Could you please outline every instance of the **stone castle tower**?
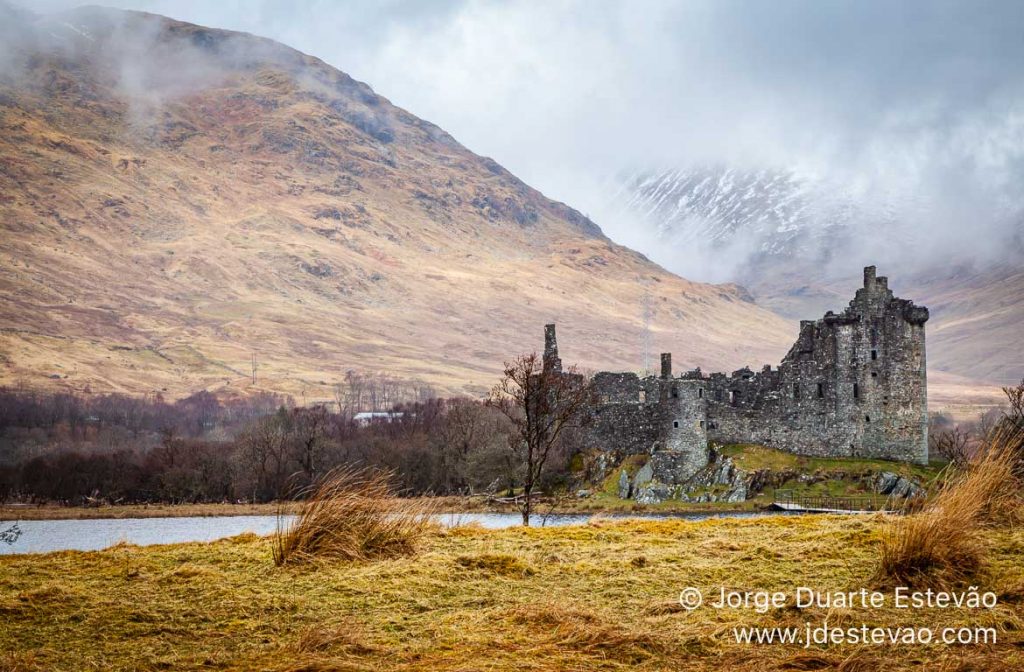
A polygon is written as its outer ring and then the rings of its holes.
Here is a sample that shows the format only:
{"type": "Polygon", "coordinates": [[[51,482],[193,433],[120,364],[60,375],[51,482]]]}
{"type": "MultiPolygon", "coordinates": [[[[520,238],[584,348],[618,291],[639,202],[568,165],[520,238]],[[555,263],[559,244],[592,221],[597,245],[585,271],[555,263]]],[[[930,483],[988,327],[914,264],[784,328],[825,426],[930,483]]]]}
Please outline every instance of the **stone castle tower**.
{"type": "MultiPolygon", "coordinates": [[[[673,377],[670,353],[663,353],[660,376],[641,378],[633,373],[598,372],[592,380],[598,398],[590,433],[591,446],[622,455],[651,453],[653,463],[670,462],[676,478],[684,480],[708,463],[708,442],[761,444],[801,454],[834,457],[870,457],[922,463],[928,462],[925,328],[929,310],[893,296],[885,277],[877,277],[875,267],[866,267],[863,286],[840,314],[829,312],[819,321],[802,321],[798,338],[777,369],[767,365],[756,373],[747,367],[733,372],[705,375],[698,369],[673,377]]],[[[561,366],[555,343],[554,325],[546,325],[545,365],[561,366]]]]}
{"type": "Polygon", "coordinates": [[[927,463],[927,390],[924,323],[929,319],[927,309],[893,296],[885,277],[877,277],[875,267],[864,268],[864,283],[846,309],[837,315],[830,311],[819,321],[801,321],[799,337],[777,369],[766,366],[758,374],[744,368],[728,376],[713,373],[708,379],[711,401],[708,406],[709,438],[724,443],[752,442],[786,449],[801,454],[840,457],[870,457],[927,463]]]}

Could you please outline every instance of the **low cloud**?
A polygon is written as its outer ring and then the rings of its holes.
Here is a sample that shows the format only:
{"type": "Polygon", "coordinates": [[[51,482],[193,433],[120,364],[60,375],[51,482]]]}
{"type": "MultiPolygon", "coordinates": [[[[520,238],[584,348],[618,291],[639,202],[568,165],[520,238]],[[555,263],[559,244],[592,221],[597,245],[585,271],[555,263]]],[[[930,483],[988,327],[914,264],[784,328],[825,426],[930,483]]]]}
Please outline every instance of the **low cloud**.
{"type": "MultiPolygon", "coordinates": [[[[992,258],[1005,253],[1007,240],[1020,237],[1024,175],[1024,5],[1016,2],[935,3],[694,1],[685,3],[560,1],[334,2],[315,0],[302,4],[280,1],[115,0],[116,6],[145,10],[188,21],[264,35],[311,54],[367,83],[397,104],[441,126],[474,151],[492,157],[547,194],[589,213],[613,238],[659,258],[667,255],[647,223],[617,209],[608,200],[610,178],[625,171],[716,165],[795,172],[821,186],[890,210],[906,243],[881,247],[908,263],[914,255],[992,258]]],[[[710,279],[713,265],[686,249],[671,251],[671,269],[710,279]]],[[[850,257],[874,255],[878,240],[850,239],[850,257]]],[[[72,5],[62,0],[31,2],[34,11],[57,11],[72,5]]]]}

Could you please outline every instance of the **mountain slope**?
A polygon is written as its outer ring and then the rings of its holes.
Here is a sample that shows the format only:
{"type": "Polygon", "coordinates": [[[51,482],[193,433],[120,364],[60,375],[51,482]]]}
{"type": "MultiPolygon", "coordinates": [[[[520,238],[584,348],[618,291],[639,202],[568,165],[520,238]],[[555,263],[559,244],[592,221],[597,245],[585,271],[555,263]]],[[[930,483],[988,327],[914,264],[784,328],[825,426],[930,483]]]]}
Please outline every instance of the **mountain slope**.
{"type": "MultiPolygon", "coordinates": [[[[618,200],[624,209],[636,214],[663,241],[668,255],[681,250],[720,260],[721,277],[748,287],[758,303],[789,319],[809,319],[848,301],[849,286],[856,286],[862,265],[876,263],[898,293],[930,308],[929,337],[929,368],[944,380],[979,388],[977,381],[1004,385],[1021,381],[1024,370],[1017,334],[1024,328],[1024,274],[1019,239],[1003,246],[1003,263],[951,264],[946,256],[929,259],[920,253],[922,247],[900,215],[916,208],[911,196],[894,194],[854,194],[848,189],[783,172],[737,170],[718,167],[645,173],[622,178],[618,200]]],[[[1008,207],[1010,223],[1020,207],[1008,207]]]]}
{"type": "Polygon", "coordinates": [[[47,18],[5,16],[0,55],[0,382],[178,395],[204,388],[238,390],[249,387],[251,358],[259,360],[259,387],[323,399],[350,368],[418,379],[447,392],[480,392],[492,383],[503,359],[538,347],[544,322],[558,321],[564,360],[590,367],[638,368],[642,336],[642,303],[649,298],[653,350],[674,350],[678,364],[717,369],[777,361],[795,333],[795,327],[753,304],[737,286],[690,283],[607,239],[596,225],[572,209],[543,197],[489,159],[473,155],[440,129],[394,106],[367,87],[313,58],[262,38],[190,25],[147,14],[90,8],[47,18]]]}

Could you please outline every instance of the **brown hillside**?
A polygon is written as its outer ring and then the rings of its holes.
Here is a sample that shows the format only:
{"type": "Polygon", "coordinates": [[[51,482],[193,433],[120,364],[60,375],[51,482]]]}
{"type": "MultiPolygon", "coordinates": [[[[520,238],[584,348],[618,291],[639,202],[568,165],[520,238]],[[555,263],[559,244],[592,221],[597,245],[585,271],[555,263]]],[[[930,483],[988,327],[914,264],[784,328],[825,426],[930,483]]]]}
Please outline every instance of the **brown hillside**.
{"type": "Polygon", "coordinates": [[[260,359],[260,387],[323,399],[349,368],[423,380],[446,392],[480,392],[493,382],[503,358],[539,347],[544,322],[558,321],[564,360],[588,367],[639,368],[642,338],[642,296],[649,291],[652,309],[652,351],[673,350],[678,367],[697,365],[718,370],[777,361],[795,335],[796,327],[755,305],[736,287],[689,283],[609,240],[586,217],[528,187],[490,159],[472,154],[440,129],[394,106],[367,87],[314,58],[261,38],[180,23],[152,15],[90,8],[47,19],[5,17],[0,75],[0,383],[180,395],[200,388],[246,390],[252,353],[260,359]]]}

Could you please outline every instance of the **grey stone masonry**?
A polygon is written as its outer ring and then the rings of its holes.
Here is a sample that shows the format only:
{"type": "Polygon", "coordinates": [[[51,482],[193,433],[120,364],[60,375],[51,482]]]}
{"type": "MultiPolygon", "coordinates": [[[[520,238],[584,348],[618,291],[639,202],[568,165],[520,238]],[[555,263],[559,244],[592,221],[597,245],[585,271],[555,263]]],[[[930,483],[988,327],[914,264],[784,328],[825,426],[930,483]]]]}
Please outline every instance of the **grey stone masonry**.
{"type": "Polygon", "coordinates": [[[545,327],[545,347],[543,357],[543,368],[546,370],[552,370],[558,372],[562,371],[562,364],[558,354],[558,348],[556,336],[556,324],[547,324],[545,327]]]}
{"type": "MultiPolygon", "coordinates": [[[[864,268],[864,283],[841,314],[830,311],[817,321],[801,321],[797,340],[777,368],[766,364],[758,372],[746,367],[732,372],[704,374],[698,369],[673,377],[670,353],[662,353],[660,376],[641,377],[633,373],[598,372],[592,379],[596,398],[587,443],[620,459],[633,454],[666,454],[650,461],[659,483],[681,483],[709,464],[708,442],[761,444],[800,454],[831,457],[865,457],[924,463],[928,461],[925,331],[928,309],[894,296],[885,277],[876,276],[875,267],[864,268]]],[[[544,364],[561,369],[553,325],[546,325],[544,364]]]]}

